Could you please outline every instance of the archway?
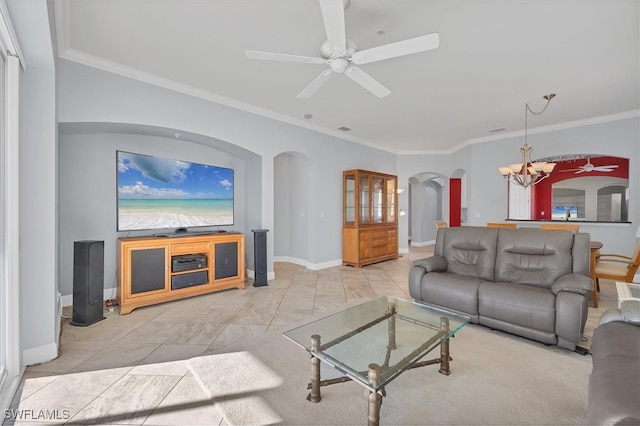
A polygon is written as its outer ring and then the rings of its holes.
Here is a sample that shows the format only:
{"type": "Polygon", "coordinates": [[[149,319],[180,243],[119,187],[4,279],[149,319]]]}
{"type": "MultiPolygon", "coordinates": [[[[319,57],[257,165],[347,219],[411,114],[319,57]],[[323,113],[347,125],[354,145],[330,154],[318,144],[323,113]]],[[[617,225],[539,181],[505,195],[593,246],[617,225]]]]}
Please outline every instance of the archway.
{"type": "Polygon", "coordinates": [[[311,201],[310,197],[313,192],[310,190],[312,162],[308,157],[296,152],[284,152],[274,157],[274,227],[272,236],[274,244],[274,257],[294,263],[306,265],[309,260],[309,205],[311,201]]]}
{"type": "Polygon", "coordinates": [[[414,246],[422,246],[432,244],[435,240],[436,231],[434,222],[446,220],[445,211],[445,198],[444,189],[447,178],[439,174],[431,172],[425,172],[412,176],[409,180],[409,209],[408,228],[410,244],[414,246]]]}
{"type": "Polygon", "coordinates": [[[449,183],[449,226],[455,227],[467,222],[467,197],[466,193],[467,189],[467,174],[465,170],[461,169],[456,169],[452,174],[449,183]]]}

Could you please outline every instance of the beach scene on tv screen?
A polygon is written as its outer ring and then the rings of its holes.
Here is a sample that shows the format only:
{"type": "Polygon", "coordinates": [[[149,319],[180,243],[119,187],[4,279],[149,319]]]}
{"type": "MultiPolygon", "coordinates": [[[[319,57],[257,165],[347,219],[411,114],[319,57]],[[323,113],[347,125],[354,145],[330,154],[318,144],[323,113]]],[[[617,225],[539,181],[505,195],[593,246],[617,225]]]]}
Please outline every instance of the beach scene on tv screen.
{"type": "Polygon", "coordinates": [[[153,156],[117,151],[117,175],[118,197],[117,219],[119,231],[155,229],[181,228],[226,225],[233,225],[233,169],[163,158],[153,156]]]}

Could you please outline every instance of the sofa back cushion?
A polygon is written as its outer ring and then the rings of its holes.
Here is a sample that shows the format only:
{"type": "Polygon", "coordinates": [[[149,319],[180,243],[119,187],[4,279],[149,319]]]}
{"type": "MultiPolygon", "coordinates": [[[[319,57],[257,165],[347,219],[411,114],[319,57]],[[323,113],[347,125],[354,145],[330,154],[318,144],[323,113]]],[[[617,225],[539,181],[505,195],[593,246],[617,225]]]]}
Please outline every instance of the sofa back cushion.
{"type": "Polygon", "coordinates": [[[516,230],[508,229],[500,229],[498,236],[497,255],[495,265],[495,275],[496,281],[525,284],[548,288],[561,276],[572,272],[572,259],[573,233],[566,231],[557,231],[521,228],[516,230]]]}
{"type": "Polygon", "coordinates": [[[465,276],[469,276],[494,282],[494,275],[498,232],[498,228],[472,227],[461,227],[459,228],[440,228],[437,235],[435,253],[445,258],[448,264],[447,272],[465,276]]]}

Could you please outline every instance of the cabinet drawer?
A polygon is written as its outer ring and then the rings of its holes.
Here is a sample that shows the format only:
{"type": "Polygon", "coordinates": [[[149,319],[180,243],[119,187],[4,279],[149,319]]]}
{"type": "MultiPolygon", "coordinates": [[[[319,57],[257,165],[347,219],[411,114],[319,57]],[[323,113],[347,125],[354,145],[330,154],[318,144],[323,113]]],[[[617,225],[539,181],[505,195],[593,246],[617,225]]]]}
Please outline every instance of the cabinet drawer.
{"type": "Polygon", "coordinates": [[[210,242],[206,241],[201,242],[183,243],[176,243],[172,245],[171,254],[190,254],[209,251],[211,246],[210,247],[210,242]]]}
{"type": "Polygon", "coordinates": [[[386,238],[374,238],[372,242],[372,247],[376,247],[387,246],[388,243],[388,239],[386,238]]]}
{"type": "Polygon", "coordinates": [[[373,231],[373,238],[376,239],[385,239],[389,237],[392,231],[385,229],[383,230],[377,230],[373,231]]]}
{"type": "Polygon", "coordinates": [[[372,256],[375,257],[383,256],[387,254],[387,247],[386,245],[382,245],[384,246],[372,247],[372,256]]]}

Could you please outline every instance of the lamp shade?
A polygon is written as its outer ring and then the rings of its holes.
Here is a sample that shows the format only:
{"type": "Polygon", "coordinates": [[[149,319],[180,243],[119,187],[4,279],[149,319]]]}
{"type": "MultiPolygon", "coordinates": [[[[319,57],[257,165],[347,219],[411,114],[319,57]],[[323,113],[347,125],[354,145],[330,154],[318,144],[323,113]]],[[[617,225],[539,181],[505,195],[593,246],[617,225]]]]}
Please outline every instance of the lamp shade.
{"type": "Polygon", "coordinates": [[[509,167],[504,166],[506,167],[499,167],[499,170],[502,175],[502,176],[506,176],[514,173],[512,171],[509,167]]]}
{"type": "Polygon", "coordinates": [[[514,174],[519,174],[523,167],[523,163],[515,163],[508,166],[514,174]]]}

